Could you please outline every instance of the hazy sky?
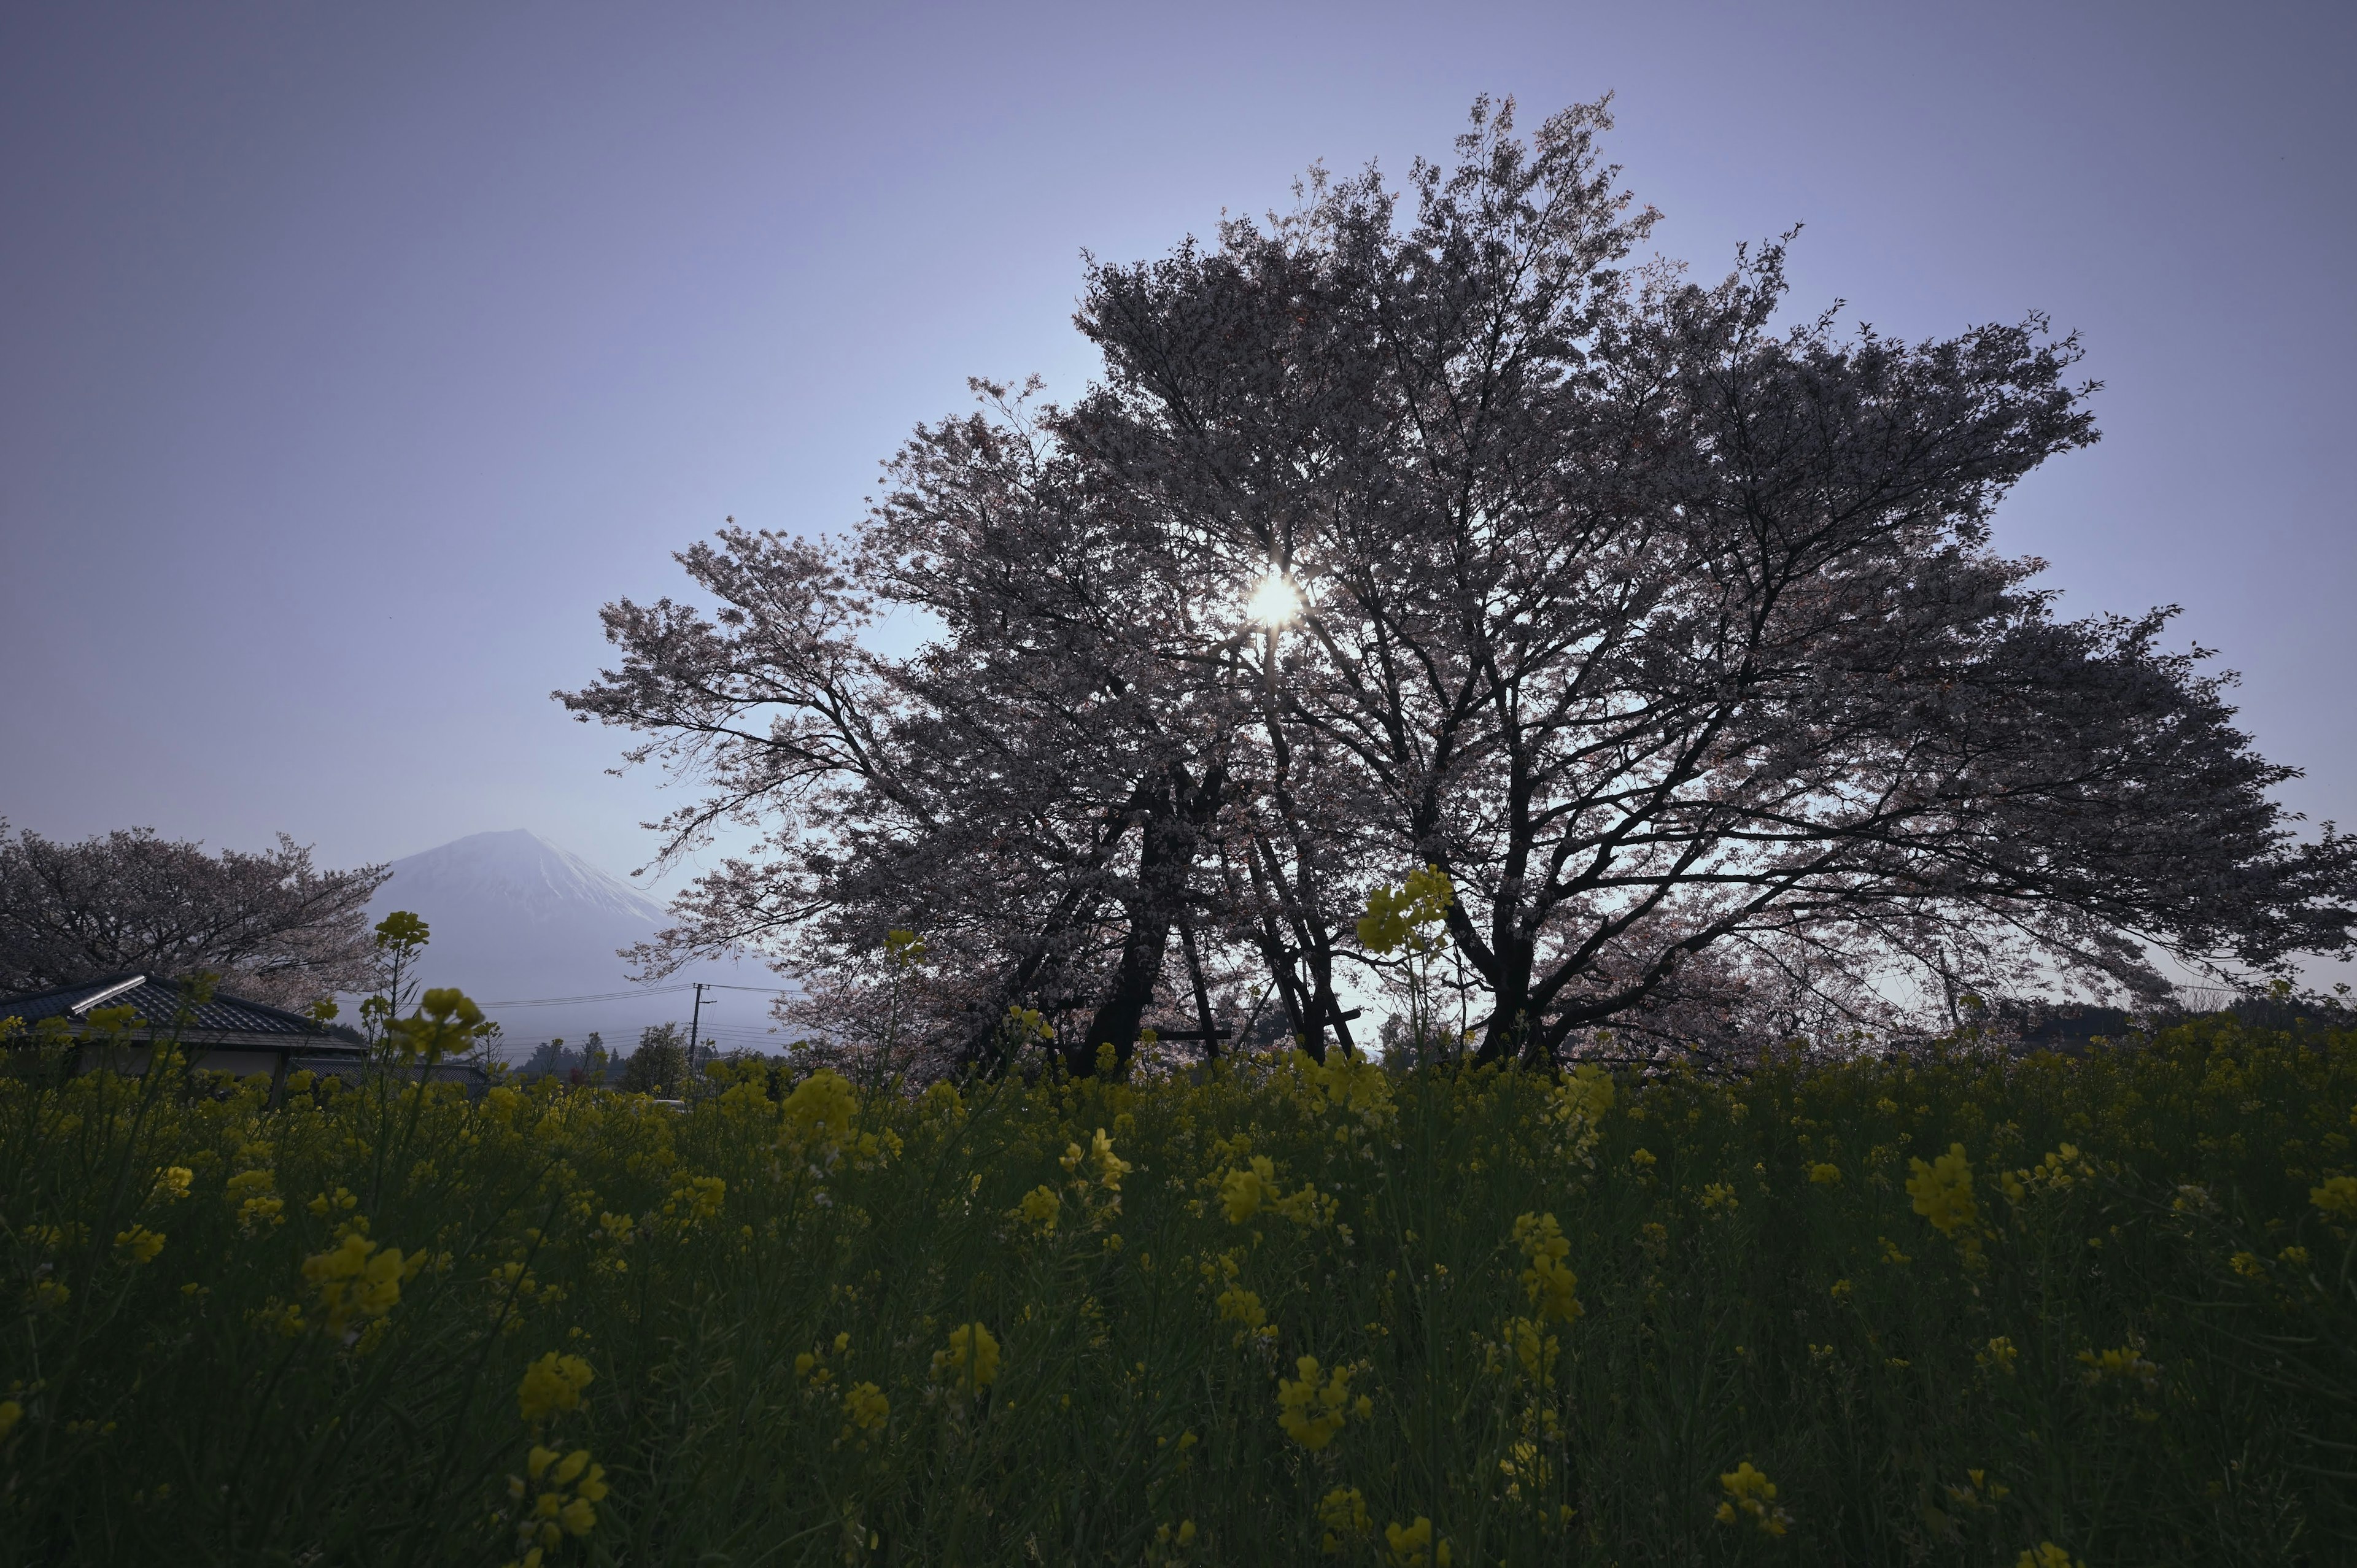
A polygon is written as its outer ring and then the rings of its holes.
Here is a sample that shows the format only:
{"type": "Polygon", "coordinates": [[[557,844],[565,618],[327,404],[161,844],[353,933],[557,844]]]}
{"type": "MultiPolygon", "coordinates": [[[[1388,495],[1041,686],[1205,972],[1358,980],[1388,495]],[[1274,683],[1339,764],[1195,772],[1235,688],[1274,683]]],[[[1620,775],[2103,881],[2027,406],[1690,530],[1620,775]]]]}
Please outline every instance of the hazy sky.
{"type": "Polygon", "coordinates": [[[1282,206],[1299,170],[1445,154],[1477,91],[1517,95],[1526,117],[1614,91],[1625,179],[1667,215],[1658,242],[1715,276],[1738,243],[1801,223],[1795,308],[1846,298],[1855,317],[1912,338],[2040,309],[2086,336],[2105,440],[2034,477],[2000,514],[2000,544],[2047,557],[2074,614],[2182,603],[2181,629],[2244,673],[2244,716],[2270,755],[2310,769],[2286,797],[2314,816],[2357,820],[2349,608],[2357,566],[2348,463],[2357,414],[2357,6],[2126,5],[42,5],[0,10],[0,816],[59,836],[135,823],[237,846],[286,829],[336,864],[401,855],[470,832],[522,825],[619,872],[644,856],[652,780],[605,777],[620,737],[570,724],[546,694],[597,670],[601,601],[678,591],[669,553],[721,522],[820,532],[853,523],[881,459],[913,424],[963,408],[965,376],[1039,373],[1068,395],[1092,371],[1071,320],[1084,248],[1111,260],[1157,254],[1230,209],[1282,206]]]}

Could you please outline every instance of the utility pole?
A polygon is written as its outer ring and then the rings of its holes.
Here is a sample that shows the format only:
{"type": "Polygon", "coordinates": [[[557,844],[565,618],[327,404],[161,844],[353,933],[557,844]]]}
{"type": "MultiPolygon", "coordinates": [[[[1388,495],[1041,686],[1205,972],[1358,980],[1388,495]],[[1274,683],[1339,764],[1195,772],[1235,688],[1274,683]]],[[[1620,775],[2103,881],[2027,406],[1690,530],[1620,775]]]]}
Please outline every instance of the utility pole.
{"type": "Polygon", "coordinates": [[[689,1077],[692,1082],[694,1075],[697,1046],[700,1031],[700,1011],[706,983],[694,983],[694,996],[691,1024],[691,1036],[687,1051],[687,1065],[689,1077]]]}

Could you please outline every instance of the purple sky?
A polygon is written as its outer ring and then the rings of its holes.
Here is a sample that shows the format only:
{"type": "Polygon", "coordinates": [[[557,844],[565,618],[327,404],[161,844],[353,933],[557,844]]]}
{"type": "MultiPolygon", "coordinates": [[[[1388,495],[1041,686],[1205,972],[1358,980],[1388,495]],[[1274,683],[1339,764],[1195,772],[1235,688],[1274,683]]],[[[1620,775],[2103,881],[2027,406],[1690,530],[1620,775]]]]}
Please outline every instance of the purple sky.
{"type": "Polygon", "coordinates": [[[2039,308],[2087,335],[2105,440],[2026,484],[2000,517],[2000,544],[2048,556],[2072,613],[2181,602],[2180,628],[2244,673],[2244,715],[2268,754],[2310,769],[2286,798],[2312,815],[2357,822],[2349,608],[2357,553],[2347,467],[2357,408],[2357,6],[2179,5],[1307,5],[1174,6],[12,5],[0,12],[0,815],[72,837],[130,823],[242,846],[285,828],[335,863],[398,856],[470,832],[523,825],[619,872],[644,854],[652,781],[606,778],[619,737],[570,725],[545,695],[599,666],[598,603],[677,589],[669,553],[720,522],[828,531],[854,521],[879,460],[912,424],[964,407],[963,377],[1040,372],[1068,395],[1092,368],[1070,321],[1083,248],[1120,260],[1157,253],[1231,209],[1284,205],[1298,170],[1445,154],[1477,91],[1516,94],[1527,117],[1614,90],[1626,180],[1667,215],[1659,243],[1716,276],[1737,244],[1801,222],[1795,306],[1847,298],[1855,316],[1912,338],[2039,308]]]}

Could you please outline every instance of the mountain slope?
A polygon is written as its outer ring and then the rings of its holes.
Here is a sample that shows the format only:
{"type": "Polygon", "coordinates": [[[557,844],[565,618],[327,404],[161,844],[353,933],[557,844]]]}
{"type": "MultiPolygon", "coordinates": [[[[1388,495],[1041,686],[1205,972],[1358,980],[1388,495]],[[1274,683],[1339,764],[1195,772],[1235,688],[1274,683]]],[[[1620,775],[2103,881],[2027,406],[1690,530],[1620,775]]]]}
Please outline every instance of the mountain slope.
{"type": "MultiPolygon", "coordinates": [[[[718,963],[695,966],[651,988],[634,985],[619,950],[649,938],[668,920],[662,906],[581,858],[522,829],[474,834],[391,863],[392,876],[371,903],[371,920],[395,909],[413,910],[425,919],[431,934],[421,972],[425,985],[457,985],[499,1020],[511,1055],[554,1035],[577,1042],[596,1029],[609,1047],[627,1050],[648,1024],[689,1021],[693,998],[683,988],[694,980],[761,987],[770,978],[758,968],[718,963]]],[[[777,1049],[779,1041],[769,1036],[765,998],[745,991],[706,996],[701,1033],[727,1044],[777,1049]]]]}
{"type": "Polygon", "coordinates": [[[660,925],[665,915],[661,905],[573,854],[522,829],[473,834],[392,863],[394,881],[409,902],[401,905],[425,913],[424,902],[436,902],[466,918],[483,913],[543,926],[605,920],[639,927],[660,925]]]}

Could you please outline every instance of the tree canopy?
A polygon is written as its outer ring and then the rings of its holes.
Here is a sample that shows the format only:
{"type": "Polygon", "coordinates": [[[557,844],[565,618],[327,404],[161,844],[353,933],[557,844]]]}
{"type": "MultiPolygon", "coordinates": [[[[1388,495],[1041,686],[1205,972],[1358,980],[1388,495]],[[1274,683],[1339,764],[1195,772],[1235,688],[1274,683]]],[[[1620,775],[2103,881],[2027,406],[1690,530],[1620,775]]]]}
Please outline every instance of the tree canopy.
{"type": "Polygon", "coordinates": [[[1652,223],[1598,155],[1605,105],[1574,106],[1520,138],[1511,106],[1480,102],[1449,166],[1418,161],[1402,191],[1313,169],[1296,209],[1136,264],[1090,263],[1076,324],[1103,355],[1103,375],[1068,406],[984,381],[978,412],[917,430],[864,523],[834,539],[728,528],[678,557],[716,607],[620,600],[603,612],[619,666],[561,700],[579,716],[639,732],[629,759],[665,766],[700,795],[660,825],[668,856],[748,824],[763,837],[698,880],[651,961],[751,945],[806,977],[818,1012],[892,988],[935,1048],[978,1061],[1007,1048],[1009,1007],[1037,1009],[1085,1071],[1102,1042],[1125,1056],[1150,1015],[1205,1038],[1259,1001],[1313,1051],[1354,1043],[1345,993],[1398,979],[1405,961],[1351,940],[1370,893],[1423,866],[1446,874],[1447,983],[1480,1058],[1561,1058],[1604,1028],[1704,1043],[1893,1020],[2029,974],[2147,997],[2160,990],[2147,950],[2244,972],[2349,947],[2357,854],[2330,826],[2304,841],[2267,791],[2295,773],[2256,754],[2201,651],[2164,646],[2170,612],[2063,620],[2033,560],[1995,552],[1988,520],[2008,487],[2046,459],[2096,440],[2077,342],[2036,316],[1911,345],[1824,314],[1787,321],[1783,241],[1749,250],[1715,284],[1636,255],[1652,223]],[[905,658],[876,650],[877,618],[912,611],[929,635],[905,658]],[[920,931],[930,964],[912,978],[885,958],[888,930],[920,931]]]}
{"type": "Polygon", "coordinates": [[[199,843],[165,840],[145,828],[121,830],[78,843],[59,843],[29,831],[0,840],[0,992],[33,992],[132,971],[178,980],[203,971],[217,974],[229,990],[268,1004],[296,1008],[341,990],[365,990],[374,972],[375,948],[364,917],[367,902],[389,873],[381,865],[323,872],[312,865],[311,851],[282,834],[273,851],[208,854],[199,843]]]}

